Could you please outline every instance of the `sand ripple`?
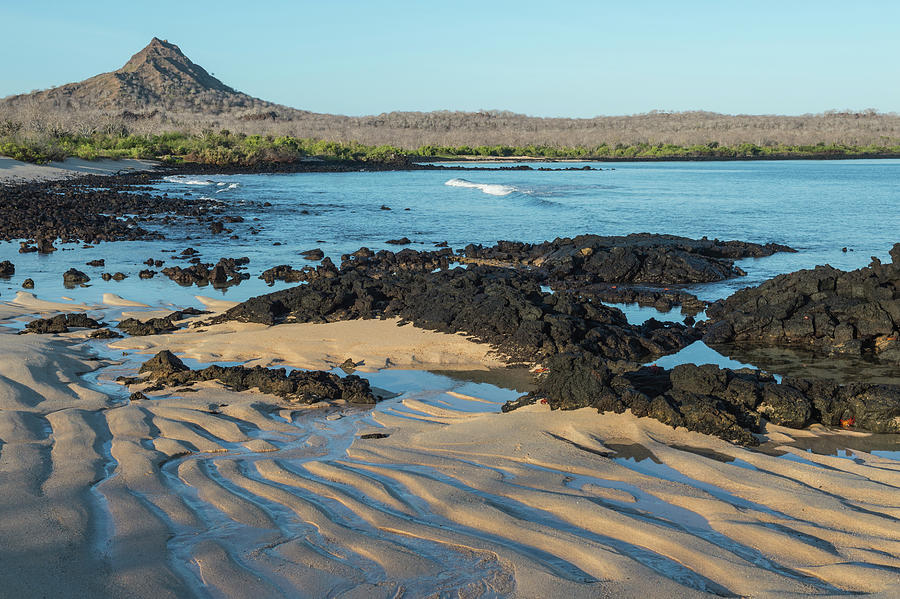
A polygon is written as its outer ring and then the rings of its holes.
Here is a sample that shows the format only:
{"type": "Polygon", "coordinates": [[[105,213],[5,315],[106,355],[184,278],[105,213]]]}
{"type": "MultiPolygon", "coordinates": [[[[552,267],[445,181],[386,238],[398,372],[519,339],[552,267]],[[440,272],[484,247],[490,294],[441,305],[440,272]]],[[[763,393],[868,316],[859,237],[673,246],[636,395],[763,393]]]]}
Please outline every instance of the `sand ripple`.
{"type": "Polygon", "coordinates": [[[848,458],[812,454],[793,449],[786,458],[752,452],[703,435],[671,430],[652,420],[584,411],[548,414],[540,404],[506,415],[495,414],[496,398],[463,390],[424,388],[387,401],[373,411],[343,407],[332,411],[293,409],[255,392],[236,394],[210,383],[198,393],[157,394],[152,400],[128,401],[123,392],[104,394],[74,375],[90,365],[41,338],[4,336],[3,349],[27,359],[0,362],[0,543],[4,564],[0,587],[21,597],[36,593],[65,595],[72,587],[91,596],[215,597],[576,596],[755,596],[871,594],[889,597],[900,581],[900,467],[896,461],[860,452],[848,458]],[[374,431],[388,437],[361,438],[374,431]]]}

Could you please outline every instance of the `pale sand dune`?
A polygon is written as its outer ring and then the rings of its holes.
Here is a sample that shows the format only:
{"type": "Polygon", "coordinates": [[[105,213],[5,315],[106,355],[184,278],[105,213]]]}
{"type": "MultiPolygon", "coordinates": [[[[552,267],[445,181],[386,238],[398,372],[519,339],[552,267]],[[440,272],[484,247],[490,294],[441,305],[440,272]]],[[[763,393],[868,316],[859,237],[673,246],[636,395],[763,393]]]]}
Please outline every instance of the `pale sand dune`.
{"type": "Polygon", "coordinates": [[[205,306],[209,310],[215,313],[224,312],[240,303],[238,302],[198,295],[194,297],[205,306]]]}
{"type": "Polygon", "coordinates": [[[102,303],[108,306],[123,307],[141,307],[145,308],[150,306],[144,303],[126,299],[116,294],[108,293],[104,293],[102,296],[102,303]]]}
{"type": "MultiPolygon", "coordinates": [[[[0,334],[0,594],[12,597],[417,597],[435,594],[457,597],[695,597],[711,594],[760,597],[861,593],[893,598],[900,580],[900,467],[897,462],[858,452],[854,460],[794,451],[802,463],[746,450],[712,437],[669,428],[653,420],[583,411],[551,413],[540,404],[508,414],[468,412],[474,405],[490,410],[492,402],[478,395],[424,391],[389,400],[372,409],[338,406],[339,419],[255,392],[236,393],[206,382],[195,393],[149,392],[150,400],[123,401],[94,391],[77,375],[94,367],[79,352],[75,339],[0,334]],[[360,439],[361,432],[389,433],[387,438],[360,439]]],[[[381,320],[323,325],[220,325],[205,333],[190,331],[151,340],[197,356],[271,356],[295,365],[342,360],[354,348],[374,363],[384,363],[379,348],[407,363],[423,342],[451,352],[452,361],[475,360],[485,349],[462,338],[420,331],[381,320]]],[[[822,433],[772,427],[771,438],[785,442],[822,433]]]]}
{"type": "Polygon", "coordinates": [[[17,291],[14,299],[8,302],[4,302],[0,309],[0,318],[6,319],[18,314],[42,314],[62,312],[82,312],[97,307],[86,304],[71,302],[56,302],[38,299],[33,293],[22,291],[17,291]]]}
{"type": "Polygon", "coordinates": [[[75,158],[68,158],[62,162],[56,161],[43,165],[22,162],[6,157],[0,156],[0,183],[20,183],[30,181],[39,181],[60,180],[85,175],[113,175],[125,172],[149,170],[155,167],[160,163],[148,160],[126,159],[117,160],[105,159],[91,161],[75,158]]]}
{"type": "Polygon", "coordinates": [[[288,324],[269,327],[260,324],[231,322],[199,329],[183,329],[168,335],[124,338],[111,344],[111,348],[139,350],[150,354],[164,348],[202,362],[250,360],[250,365],[268,365],[279,362],[295,367],[313,369],[332,368],[349,358],[358,363],[360,371],[372,371],[386,367],[472,370],[503,366],[502,362],[491,354],[489,346],[472,342],[462,336],[425,331],[411,326],[397,326],[399,319],[379,320],[375,319],[321,324],[288,324]]]}

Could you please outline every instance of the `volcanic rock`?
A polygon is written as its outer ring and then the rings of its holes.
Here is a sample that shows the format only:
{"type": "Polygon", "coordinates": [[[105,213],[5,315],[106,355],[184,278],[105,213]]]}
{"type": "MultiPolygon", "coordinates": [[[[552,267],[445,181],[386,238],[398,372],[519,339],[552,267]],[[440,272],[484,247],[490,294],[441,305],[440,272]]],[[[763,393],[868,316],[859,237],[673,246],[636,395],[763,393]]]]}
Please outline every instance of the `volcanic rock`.
{"type": "Polygon", "coordinates": [[[66,287],[73,287],[90,281],[90,277],[81,271],[71,268],[63,274],[63,282],[66,287]]]}
{"type": "Polygon", "coordinates": [[[325,254],[320,248],[314,248],[316,249],[307,250],[300,253],[305,259],[314,261],[318,261],[324,258],[325,254]]]}
{"type": "Polygon", "coordinates": [[[64,333],[69,331],[69,328],[82,328],[99,329],[103,324],[89,317],[84,313],[72,313],[68,314],[60,314],[50,318],[34,320],[26,324],[24,332],[41,334],[58,333],[64,333]]]}
{"type": "Polygon", "coordinates": [[[622,311],[593,302],[574,293],[552,294],[541,292],[540,283],[523,272],[502,268],[474,266],[467,269],[435,270],[434,265],[447,264],[449,249],[438,252],[417,252],[406,250],[397,254],[360,252],[360,257],[347,256],[338,270],[326,259],[315,271],[315,277],[307,272],[307,284],[251,299],[231,309],[214,321],[240,320],[270,324],[281,322],[326,322],[359,318],[401,317],[423,328],[452,333],[464,332],[492,345],[514,360],[532,360],[573,348],[580,348],[613,359],[645,359],[679,349],[697,338],[692,329],[676,323],[661,323],[651,320],[640,326],[629,325],[622,311]]]}
{"type": "Polygon", "coordinates": [[[464,256],[461,261],[485,264],[534,267],[545,271],[550,279],[587,284],[598,283],[689,284],[718,281],[745,274],[732,263],[735,259],[767,256],[777,252],[795,252],[790,247],[772,243],[763,245],[739,241],[698,240],[675,236],[643,233],[619,237],[604,237],[593,235],[584,235],[573,238],[561,238],[539,244],[503,241],[491,247],[470,244],[463,250],[464,256]]]}
{"type": "Polygon", "coordinates": [[[502,406],[504,412],[545,399],[552,409],[575,409],[587,407],[619,413],[629,410],[637,417],[649,416],[673,427],[683,426],[693,431],[714,435],[744,445],[756,445],[759,441],[752,435],[763,431],[763,418],[777,425],[799,428],[815,423],[833,426],[849,421],[866,430],[881,433],[900,433],[900,385],[882,385],[859,383],[840,385],[814,379],[786,378],[779,384],[771,375],[750,369],[732,370],[710,365],[682,364],[670,370],[652,366],[631,365],[617,371],[599,357],[583,353],[563,353],[546,359],[543,364],[549,371],[538,378],[536,391],[502,406]]]}
{"type": "Polygon", "coordinates": [[[170,386],[179,386],[202,381],[217,381],[236,391],[244,391],[252,388],[281,397],[290,402],[313,404],[320,401],[343,400],[354,403],[373,404],[377,401],[366,380],[354,375],[342,377],[326,372],[293,370],[288,374],[284,368],[270,369],[259,367],[248,368],[241,366],[224,367],[215,365],[199,370],[190,370],[172,353],[164,349],[139,368],[141,373],[149,373],[149,379],[170,386]]]}
{"type": "Polygon", "coordinates": [[[707,343],[761,344],[779,346],[796,346],[833,353],[876,355],[886,360],[900,362],[900,242],[891,249],[892,264],[883,264],[875,258],[867,267],[848,272],[825,266],[778,276],[756,287],[740,290],[728,298],[714,303],[706,310],[709,319],[704,338],[707,343]]]}

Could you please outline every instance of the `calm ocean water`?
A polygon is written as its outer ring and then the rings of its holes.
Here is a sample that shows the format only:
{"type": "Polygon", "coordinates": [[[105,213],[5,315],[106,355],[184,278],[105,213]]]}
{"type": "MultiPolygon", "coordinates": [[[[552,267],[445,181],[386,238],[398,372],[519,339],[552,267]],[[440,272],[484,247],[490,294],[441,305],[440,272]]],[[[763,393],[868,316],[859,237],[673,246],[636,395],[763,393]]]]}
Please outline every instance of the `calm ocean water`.
{"type": "MultiPolygon", "coordinates": [[[[233,206],[229,213],[243,216],[247,222],[231,225],[239,240],[213,236],[197,224],[165,231],[167,240],[150,242],[120,242],[84,249],[72,243],[51,255],[17,254],[18,243],[0,243],[0,260],[9,259],[16,265],[16,276],[0,282],[0,297],[11,298],[27,276],[36,281],[35,294],[44,299],[70,298],[96,302],[106,292],[155,304],[197,305],[196,293],[239,300],[273,290],[256,278],[261,271],[278,264],[307,264],[297,252],[320,246],[337,263],[341,254],[361,247],[399,249],[384,242],[405,235],[414,241],[413,249],[431,249],[434,242],[447,241],[456,249],[470,242],[490,244],[502,239],[537,241],[586,233],[609,235],[648,232],[789,244],[800,252],[740,262],[748,277],[692,289],[705,299],[715,299],[778,274],[827,263],[848,270],[868,264],[872,255],[887,261],[889,249],[900,237],[900,160],[862,160],[858,161],[807,161],[596,164],[603,171],[424,171],[170,177],[156,186],[163,193],[219,198],[233,206]],[[147,257],[166,259],[166,265],[184,264],[161,250],[181,250],[189,246],[201,250],[204,261],[214,262],[221,257],[249,256],[251,280],[223,291],[181,287],[159,275],[149,282],[137,279],[147,257]],[[92,276],[89,286],[66,291],[60,274],[73,265],[92,276]],[[124,282],[103,282],[98,276],[105,271],[129,274],[124,282]],[[104,268],[85,267],[85,261],[104,257],[104,268]],[[261,211],[246,204],[250,200],[273,204],[261,211]],[[262,229],[257,235],[249,234],[250,227],[262,229]]],[[[545,166],[582,166],[556,163],[545,166]]]]}

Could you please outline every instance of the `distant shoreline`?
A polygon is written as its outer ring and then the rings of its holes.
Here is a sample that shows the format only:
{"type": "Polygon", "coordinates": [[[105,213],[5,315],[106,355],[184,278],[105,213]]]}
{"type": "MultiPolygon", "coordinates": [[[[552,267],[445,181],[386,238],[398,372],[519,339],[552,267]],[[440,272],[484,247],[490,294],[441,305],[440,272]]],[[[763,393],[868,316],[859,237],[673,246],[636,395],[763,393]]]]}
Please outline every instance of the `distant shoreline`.
{"type": "MultiPolygon", "coordinates": [[[[639,162],[719,162],[766,161],[900,159],[900,153],[887,153],[872,155],[795,155],[743,157],[662,157],[549,158],[524,156],[495,157],[485,156],[438,157],[432,158],[410,158],[409,162],[393,163],[340,160],[303,160],[295,162],[273,162],[250,165],[216,165],[192,162],[169,164],[149,160],[117,159],[103,159],[92,161],[71,158],[45,165],[23,162],[0,155],[0,187],[49,182],[72,182],[91,176],[118,177],[142,173],[157,179],[167,175],[266,174],[283,174],[309,172],[327,173],[426,170],[526,170],[531,168],[512,166],[521,163],[595,164],[639,162]],[[500,165],[493,168],[473,166],[493,163],[500,165]],[[470,162],[472,167],[463,166],[470,162]]],[[[575,171],[583,169],[561,167],[542,170],[575,171]]]]}
{"type": "Polygon", "coordinates": [[[554,163],[604,163],[611,162],[615,163],[628,162],[724,162],[747,161],[780,161],[813,160],[817,161],[838,160],[900,159],[900,153],[881,153],[877,154],[857,155],[840,154],[836,155],[798,155],[794,154],[755,156],[725,157],[689,157],[673,156],[651,157],[613,157],[591,158],[553,158],[522,156],[499,157],[479,156],[439,157],[417,160],[421,164],[451,162],[449,163],[467,162],[480,163],[495,162],[506,163],[529,162],[554,163]]]}

